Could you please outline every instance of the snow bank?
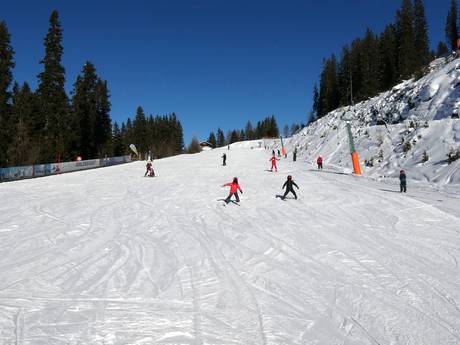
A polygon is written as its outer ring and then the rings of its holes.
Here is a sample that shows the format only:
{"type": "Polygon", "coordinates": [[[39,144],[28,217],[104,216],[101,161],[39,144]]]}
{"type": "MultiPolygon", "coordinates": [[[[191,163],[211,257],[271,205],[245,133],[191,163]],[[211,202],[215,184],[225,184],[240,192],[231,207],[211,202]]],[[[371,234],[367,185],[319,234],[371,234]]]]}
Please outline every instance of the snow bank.
{"type": "MultiPolygon", "coordinates": [[[[352,128],[356,147],[361,159],[363,175],[375,178],[396,178],[400,169],[407,170],[409,180],[424,181],[441,185],[460,184],[460,159],[450,164],[446,158],[450,150],[460,150],[460,120],[451,116],[457,114],[460,103],[460,63],[458,59],[448,62],[441,58],[431,64],[431,72],[419,80],[406,81],[396,86],[390,91],[351,107],[337,109],[305,128],[298,134],[286,141],[286,146],[290,153],[297,146],[299,159],[314,161],[318,155],[324,156],[326,165],[351,171],[352,167],[345,124],[342,118],[345,113],[353,114],[352,128]]],[[[280,144],[277,140],[271,147],[278,148],[280,144]]]]}

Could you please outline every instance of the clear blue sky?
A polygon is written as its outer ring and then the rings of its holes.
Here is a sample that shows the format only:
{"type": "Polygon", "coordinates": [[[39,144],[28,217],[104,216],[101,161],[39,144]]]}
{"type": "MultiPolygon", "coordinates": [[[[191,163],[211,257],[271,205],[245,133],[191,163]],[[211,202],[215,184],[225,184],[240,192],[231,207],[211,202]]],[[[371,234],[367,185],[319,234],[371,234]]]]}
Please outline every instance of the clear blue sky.
{"type": "MultiPolygon", "coordinates": [[[[137,105],[142,105],[147,114],[164,114],[175,112],[183,124],[186,143],[194,135],[205,140],[210,132],[219,126],[225,130],[243,127],[248,119],[254,122],[274,113],[280,125],[304,122],[311,107],[312,90],[314,83],[318,81],[322,58],[339,52],[342,46],[364,33],[367,26],[378,32],[394,19],[396,9],[400,7],[401,0],[276,0],[230,0],[96,1],[15,0],[1,2],[0,20],[5,20],[12,36],[16,65],[14,76],[18,82],[28,81],[35,89],[38,75],[42,68],[38,61],[44,56],[43,40],[48,28],[49,15],[53,9],[58,9],[64,33],[64,63],[66,70],[66,87],[69,92],[84,62],[88,60],[95,64],[100,77],[107,80],[111,92],[112,118],[119,122],[134,116],[137,105]]],[[[444,25],[450,0],[424,0],[429,25],[431,45],[434,49],[439,40],[444,40],[444,25]]]]}

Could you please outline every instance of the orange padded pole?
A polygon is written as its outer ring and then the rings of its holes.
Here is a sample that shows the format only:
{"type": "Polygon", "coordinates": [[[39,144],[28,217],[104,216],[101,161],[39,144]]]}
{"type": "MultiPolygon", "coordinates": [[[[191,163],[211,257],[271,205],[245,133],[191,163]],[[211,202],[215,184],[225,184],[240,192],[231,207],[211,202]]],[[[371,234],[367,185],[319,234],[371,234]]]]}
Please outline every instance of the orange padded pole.
{"type": "Polygon", "coordinates": [[[361,171],[359,163],[359,157],[357,152],[355,151],[356,152],[352,152],[351,157],[352,155],[352,161],[355,175],[361,175],[361,171]]]}

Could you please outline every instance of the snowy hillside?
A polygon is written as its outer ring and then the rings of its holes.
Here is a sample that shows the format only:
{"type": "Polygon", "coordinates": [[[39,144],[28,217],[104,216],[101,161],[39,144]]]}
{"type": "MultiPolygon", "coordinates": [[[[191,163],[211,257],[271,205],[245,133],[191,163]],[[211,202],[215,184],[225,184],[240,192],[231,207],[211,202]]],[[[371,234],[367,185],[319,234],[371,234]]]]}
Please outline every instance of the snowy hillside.
{"type": "MultiPolygon", "coordinates": [[[[267,172],[269,151],[257,149],[257,143],[233,144],[230,151],[220,149],[154,161],[157,178],[143,178],[145,161],[114,167],[0,184],[0,231],[0,344],[42,345],[65,344],[119,345],[124,344],[332,345],[337,344],[361,345],[376,344],[408,345],[460,344],[460,196],[417,191],[409,182],[409,193],[404,196],[377,182],[331,171],[318,172],[303,161],[280,160],[278,173],[267,172]],[[229,189],[222,186],[238,175],[243,192],[240,205],[224,205],[218,200],[227,196],[229,189]],[[298,200],[277,200],[287,174],[292,174],[300,187],[298,200]],[[220,166],[222,152],[227,152],[227,167],[220,166]]],[[[326,118],[316,126],[324,129],[326,118]]]]}
{"type": "Polygon", "coordinates": [[[460,99],[460,58],[447,62],[443,59],[438,59],[431,64],[429,74],[417,81],[407,81],[380,95],[351,107],[341,108],[318,120],[288,141],[288,151],[292,152],[294,147],[298,147],[300,158],[312,161],[320,154],[324,157],[327,165],[351,169],[351,162],[345,124],[342,118],[346,112],[354,117],[352,123],[357,150],[364,167],[363,174],[375,178],[396,177],[400,169],[405,169],[408,173],[408,178],[419,181],[427,181],[439,184],[460,184],[460,159],[450,165],[446,158],[450,150],[460,150],[460,119],[450,117],[459,113],[460,99]]]}

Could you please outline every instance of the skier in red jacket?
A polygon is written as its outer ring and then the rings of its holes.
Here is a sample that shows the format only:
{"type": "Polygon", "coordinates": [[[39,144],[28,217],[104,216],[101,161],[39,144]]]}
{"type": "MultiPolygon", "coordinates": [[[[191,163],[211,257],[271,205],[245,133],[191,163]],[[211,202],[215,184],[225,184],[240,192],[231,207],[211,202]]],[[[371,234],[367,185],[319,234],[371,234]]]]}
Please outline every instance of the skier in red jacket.
{"type": "Polygon", "coordinates": [[[240,201],[238,194],[238,189],[242,194],[243,192],[241,188],[238,183],[238,178],[236,177],[234,177],[232,182],[224,184],[223,187],[228,186],[230,187],[230,192],[229,196],[225,199],[225,201],[227,204],[232,200],[230,200],[233,194],[234,196],[235,194],[236,202],[238,202],[240,201]]]}
{"type": "Polygon", "coordinates": [[[318,170],[322,170],[323,168],[322,163],[323,165],[323,159],[320,155],[317,159],[317,162],[318,170]]]}
{"type": "Polygon", "coordinates": [[[271,161],[271,167],[270,172],[271,170],[272,172],[274,167],[276,172],[277,172],[277,168],[276,161],[280,160],[278,158],[277,159],[275,155],[274,155],[268,160],[271,161]]]}

